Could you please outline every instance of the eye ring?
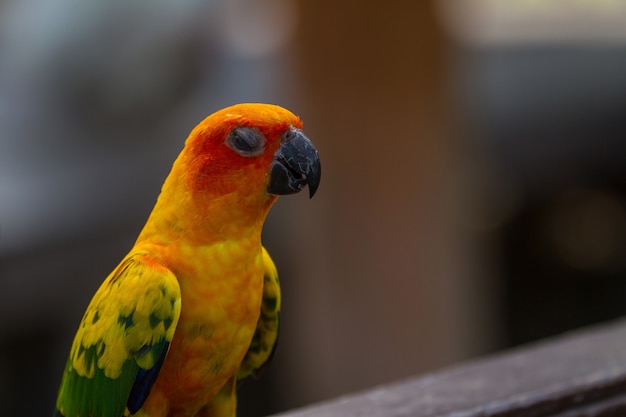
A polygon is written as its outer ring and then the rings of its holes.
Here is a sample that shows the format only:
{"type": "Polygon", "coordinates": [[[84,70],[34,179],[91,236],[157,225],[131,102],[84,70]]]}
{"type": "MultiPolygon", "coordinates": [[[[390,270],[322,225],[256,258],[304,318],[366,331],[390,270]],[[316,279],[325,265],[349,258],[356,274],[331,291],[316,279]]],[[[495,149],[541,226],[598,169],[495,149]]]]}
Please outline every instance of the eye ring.
{"type": "Polygon", "coordinates": [[[231,130],[226,139],[226,144],[237,153],[245,157],[252,157],[260,155],[264,151],[266,139],[262,132],[259,129],[241,126],[231,130]]]}

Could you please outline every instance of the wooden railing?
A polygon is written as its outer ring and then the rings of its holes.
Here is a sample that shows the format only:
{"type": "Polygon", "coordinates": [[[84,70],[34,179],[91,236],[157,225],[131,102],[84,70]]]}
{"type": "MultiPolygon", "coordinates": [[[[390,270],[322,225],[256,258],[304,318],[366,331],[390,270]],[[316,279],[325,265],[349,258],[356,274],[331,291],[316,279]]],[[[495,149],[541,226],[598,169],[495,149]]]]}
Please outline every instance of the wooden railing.
{"type": "Polygon", "coordinates": [[[375,417],[579,417],[626,416],[626,319],[621,321],[579,331],[501,354],[467,363],[428,375],[354,394],[278,415],[282,417],[342,417],[346,416],[375,417]]]}

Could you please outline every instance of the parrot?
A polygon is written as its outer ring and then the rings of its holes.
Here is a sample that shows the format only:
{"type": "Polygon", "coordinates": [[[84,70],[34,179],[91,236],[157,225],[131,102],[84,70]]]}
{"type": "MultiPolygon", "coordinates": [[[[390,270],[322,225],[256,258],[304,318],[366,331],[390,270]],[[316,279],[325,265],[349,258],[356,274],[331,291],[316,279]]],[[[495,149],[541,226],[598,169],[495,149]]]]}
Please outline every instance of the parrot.
{"type": "Polygon", "coordinates": [[[59,388],[54,417],[232,417],[236,415],[236,389],[241,381],[250,376],[256,376],[274,353],[278,336],[281,293],[276,266],[261,241],[262,228],[269,211],[279,196],[297,193],[308,186],[310,199],[317,191],[321,176],[321,166],[317,148],[303,132],[301,119],[287,109],[273,104],[243,103],[224,108],[208,116],[191,131],[162,186],[154,207],[131,249],[98,288],[86,309],[72,343],[59,388]]]}

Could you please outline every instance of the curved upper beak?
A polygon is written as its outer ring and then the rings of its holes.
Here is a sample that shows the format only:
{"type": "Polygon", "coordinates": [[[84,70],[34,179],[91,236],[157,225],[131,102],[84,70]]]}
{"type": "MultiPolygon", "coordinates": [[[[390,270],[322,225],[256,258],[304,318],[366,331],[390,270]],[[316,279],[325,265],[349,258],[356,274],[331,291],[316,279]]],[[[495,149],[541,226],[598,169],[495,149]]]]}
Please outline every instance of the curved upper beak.
{"type": "Polygon", "coordinates": [[[321,176],[321,166],[318,152],[310,140],[305,136],[301,130],[293,128],[285,132],[282,144],[276,153],[270,169],[270,180],[267,189],[267,193],[275,195],[286,195],[296,193],[300,191],[308,184],[310,197],[311,199],[318,188],[321,176]]]}

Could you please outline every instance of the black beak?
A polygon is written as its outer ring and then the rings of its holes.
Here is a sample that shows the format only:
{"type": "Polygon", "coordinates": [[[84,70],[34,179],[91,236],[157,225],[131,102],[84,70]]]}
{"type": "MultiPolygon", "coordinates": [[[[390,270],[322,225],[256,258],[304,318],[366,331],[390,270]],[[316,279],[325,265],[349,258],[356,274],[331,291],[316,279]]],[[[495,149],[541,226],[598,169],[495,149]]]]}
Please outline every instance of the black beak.
{"type": "Polygon", "coordinates": [[[321,174],[321,165],[317,150],[309,139],[298,129],[292,128],[285,133],[283,143],[276,153],[270,169],[270,181],[267,190],[268,194],[279,195],[286,195],[300,192],[308,183],[311,199],[316,191],[319,185],[321,174]]]}

